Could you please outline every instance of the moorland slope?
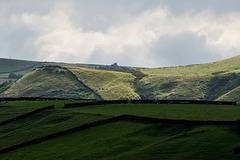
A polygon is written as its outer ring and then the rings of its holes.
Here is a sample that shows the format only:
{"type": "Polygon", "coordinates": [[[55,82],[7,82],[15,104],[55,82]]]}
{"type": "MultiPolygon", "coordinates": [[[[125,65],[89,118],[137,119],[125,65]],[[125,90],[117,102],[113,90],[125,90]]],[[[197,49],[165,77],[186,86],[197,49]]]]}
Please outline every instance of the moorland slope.
{"type": "Polygon", "coordinates": [[[8,97],[53,97],[64,98],[87,99],[124,99],[128,98],[135,99],[139,99],[139,95],[134,92],[133,87],[133,82],[135,78],[132,74],[113,71],[100,70],[88,69],[77,67],[46,66],[44,67],[38,68],[26,75],[11,86],[9,89],[2,93],[3,96],[8,97]]]}
{"type": "Polygon", "coordinates": [[[8,76],[12,73],[13,73],[17,75],[24,75],[39,67],[47,66],[51,65],[68,66],[72,66],[86,68],[90,68],[95,69],[97,68],[107,70],[112,69],[116,70],[117,69],[129,69],[133,67],[128,67],[118,66],[117,63],[115,63],[111,65],[105,65],[91,64],[75,63],[71,63],[53,62],[48,62],[32,61],[22,60],[12,59],[0,58],[0,84],[4,83],[6,81],[13,79],[19,79],[17,78],[11,78],[8,76]]]}
{"type": "Polygon", "coordinates": [[[73,66],[67,66],[63,67],[57,66],[47,66],[36,69],[14,83],[7,84],[0,94],[1,96],[8,97],[50,97],[73,98],[92,98],[109,100],[110,99],[176,99],[185,100],[183,99],[194,100],[213,100],[236,101],[240,101],[239,93],[240,83],[240,56],[236,56],[228,59],[216,62],[204,64],[174,67],[135,69],[114,71],[93,69],[89,69],[73,66]]]}
{"type": "MultiPolygon", "coordinates": [[[[232,96],[237,90],[240,85],[240,56],[236,56],[228,59],[216,62],[204,64],[175,67],[156,68],[150,69],[141,69],[140,71],[146,75],[139,81],[137,86],[141,86],[139,94],[141,97],[150,99],[154,98],[163,99],[183,99],[206,100],[232,100],[226,96],[222,97],[224,95],[230,92],[232,96]]],[[[237,97],[233,100],[239,101],[240,99],[237,97]]]]}

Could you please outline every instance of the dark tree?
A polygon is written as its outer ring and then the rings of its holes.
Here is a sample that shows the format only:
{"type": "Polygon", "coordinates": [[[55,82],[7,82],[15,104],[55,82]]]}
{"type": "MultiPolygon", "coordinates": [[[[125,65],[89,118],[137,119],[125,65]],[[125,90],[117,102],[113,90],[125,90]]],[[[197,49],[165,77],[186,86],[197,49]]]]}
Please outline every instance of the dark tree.
{"type": "Polygon", "coordinates": [[[8,78],[11,79],[19,79],[24,76],[21,74],[16,74],[12,72],[12,73],[9,74],[8,78]]]}

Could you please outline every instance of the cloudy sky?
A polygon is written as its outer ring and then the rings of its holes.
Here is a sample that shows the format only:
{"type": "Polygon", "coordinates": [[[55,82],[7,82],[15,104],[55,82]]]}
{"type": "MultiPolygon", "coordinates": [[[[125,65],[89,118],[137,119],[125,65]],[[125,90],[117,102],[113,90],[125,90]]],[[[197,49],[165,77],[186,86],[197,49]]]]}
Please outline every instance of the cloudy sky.
{"type": "Polygon", "coordinates": [[[120,65],[133,66],[154,67],[173,66],[206,63],[224,59],[240,54],[240,0],[86,0],[43,0],[39,1],[33,0],[0,0],[0,58],[9,58],[30,60],[80,63],[111,64],[116,62],[120,65]]]}

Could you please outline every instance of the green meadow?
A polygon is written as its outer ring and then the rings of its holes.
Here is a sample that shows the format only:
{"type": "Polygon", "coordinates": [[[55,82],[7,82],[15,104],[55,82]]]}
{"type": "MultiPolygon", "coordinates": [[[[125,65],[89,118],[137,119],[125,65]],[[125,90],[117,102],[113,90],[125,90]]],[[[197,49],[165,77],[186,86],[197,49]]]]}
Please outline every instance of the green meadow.
{"type": "MultiPolygon", "coordinates": [[[[240,145],[240,129],[238,125],[213,126],[204,125],[196,126],[182,124],[154,123],[150,123],[127,121],[110,122],[94,126],[78,131],[53,138],[4,153],[0,154],[0,160],[30,160],[34,159],[39,160],[46,160],[50,159],[61,160],[65,159],[72,160],[84,159],[129,160],[141,159],[152,160],[158,159],[175,160],[195,159],[200,160],[223,160],[227,159],[236,160],[240,158],[240,155],[233,153],[233,148],[240,145]]],[[[118,104],[89,106],[76,108],[63,108],[65,103],[77,103],[86,101],[77,101],[72,100],[68,101],[26,101],[0,102],[0,112],[3,117],[0,121],[12,118],[38,108],[51,105],[55,105],[55,109],[50,109],[10,123],[0,127],[0,150],[14,145],[19,144],[42,137],[86,124],[103,120],[123,114],[134,115],[146,117],[181,120],[197,120],[204,121],[208,120],[217,121],[235,121],[240,119],[239,110],[239,106],[217,105],[168,104],[118,104]]]]}
{"type": "Polygon", "coordinates": [[[213,121],[235,121],[240,119],[240,107],[238,106],[215,105],[187,104],[113,104],[109,105],[102,105],[90,106],[75,108],[71,108],[67,110],[72,110],[77,112],[84,113],[101,114],[109,116],[117,116],[125,114],[140,116],[147,117],[159,118],[164,119],[187,120],[213,121]]]}
{"type": "Polygon", "coordinates": [[[47,141],[38,144],[25,147],[0,155],[0,159],[7,160],[15,159],[22,160],[28,160],[35,159],[40,160],[44,159],[49,160],[55,159],[59,160],[70,159],[98,159],[115,160],[124,159],[135,160],[140,159],[153,160],[157,159],[176,160],[196,159],[207,160],[233,159],[237,160],[239,156],[233,153],[232,148],[239,143],[240,138],[238,134],[234,132],[235,127],[231,126],[204,126],[196,127],[176,125],[171,126],[163,124],[147,124],[121,121],[123,122],[116,122],[99,126],[63,136],[47,141]]]}

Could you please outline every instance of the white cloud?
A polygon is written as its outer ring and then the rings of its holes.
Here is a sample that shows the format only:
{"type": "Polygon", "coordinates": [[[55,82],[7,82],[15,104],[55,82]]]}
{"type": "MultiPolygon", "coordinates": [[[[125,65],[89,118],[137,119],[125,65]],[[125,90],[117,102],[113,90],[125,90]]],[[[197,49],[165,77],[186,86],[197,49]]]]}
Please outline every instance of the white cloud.
{"type": "MultiPolygon", "coordinates": [[[[143,66],[151,66],[176,65],[189,63],[201,63],[204,57],[206,62],[208,60],[221,59],[236,55],[240,45],[240,32],[239,28],[240,24],[240,12],[231,12],[219,15],[209,9],[198,12],[186,12],[178,15],[174,14],[166,7],[158,7],[154,9],[145,10],[138,14],[124,13],[125,19],[121,18],[118,22],[113,23],[109,23],[105,30],[91,30],[87,29],[88,24],[84,24],[81,20],[83,16],[79,14],[71,3],[59,2],[46,14],[35,12],[26,12],[19,14],[12,15],[11,18],[12,25],[18,28],[22,27],[32,32],[34,36],[27,37],[32,40],[32,44],[37,52],[38,60],[73,62],[86,63],[94,63],[109,64],[117,61],[120,65],[143,66]],[[190,59],[186,62],[179,62],[178,56],[174,56],[179,54],[182,47],[182,55],[192,57],[193,62],[190,59]],[[193,47],[191,42],[200,43],[199,45],[195,44],[193,47]],[[184,44],[179,42],[187,42],[189,45],[184,44]],[[192,56],[197,54],[197,59],[192,56]],[[167,42],[163,40],[167,37],[167,42]],[[199,51],[206,52],[201,54],[199,51]],[[170,51],[171,53],[162,53],[170,51]]],[[[103,23],[108,21],[108,18],[101,15],[96,15],[94,20],[89,20],[89,23],[96,21],[103,23]]]]}

